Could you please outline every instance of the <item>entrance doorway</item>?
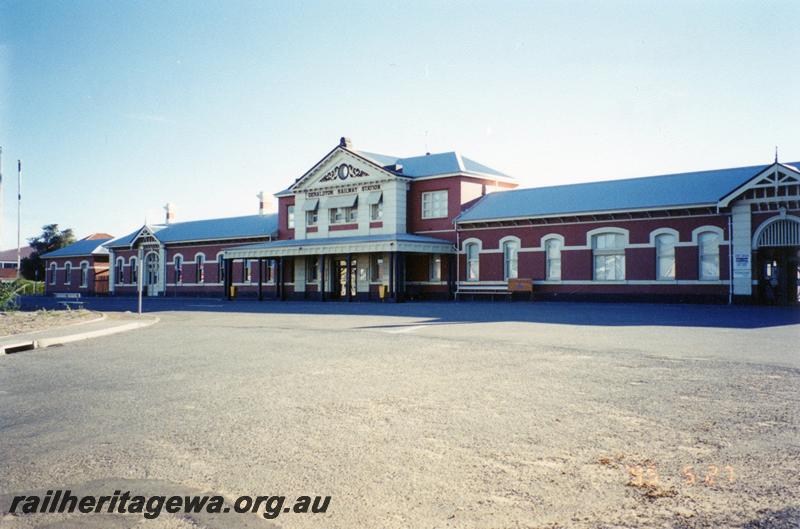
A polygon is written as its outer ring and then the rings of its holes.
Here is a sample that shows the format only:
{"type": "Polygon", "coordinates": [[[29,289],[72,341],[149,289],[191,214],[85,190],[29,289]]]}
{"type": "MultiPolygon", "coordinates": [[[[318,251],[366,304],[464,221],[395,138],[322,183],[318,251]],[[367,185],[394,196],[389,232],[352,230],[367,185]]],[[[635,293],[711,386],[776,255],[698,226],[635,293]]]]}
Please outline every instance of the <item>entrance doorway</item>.
{"type": "Polygon", "coordinates": [[[760,264],[759,291],[761,303],[776,305],[795,305],[800,304],[800,247],[768,247],[759,249],[758,258],[760,264]]]}
{"type": "Polygon", "coordinates": [[[348,281],[348,270],[346,258],[336,258],[334,261],[334,277],[333,294],[336,299],[350,299],[355,298],[357,290],[357,261],[354,257],[350,259],[349,282],[348,281]]]}
{"type": "Polygon", "coordinates": [[[144,290],[148,296],[158,296],[159,271],[159,261],[158,254],[151,252],[145,257],[144,270],[144,290]]]}

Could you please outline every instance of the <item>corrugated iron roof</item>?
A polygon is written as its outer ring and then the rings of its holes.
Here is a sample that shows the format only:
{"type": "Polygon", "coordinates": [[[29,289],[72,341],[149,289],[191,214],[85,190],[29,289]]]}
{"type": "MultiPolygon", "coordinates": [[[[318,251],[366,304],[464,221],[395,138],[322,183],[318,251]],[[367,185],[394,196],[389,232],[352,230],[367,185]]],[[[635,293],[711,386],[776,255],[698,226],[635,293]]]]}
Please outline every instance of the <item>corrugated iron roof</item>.
{"type": "Polygon", "coordinates": [[[391,169],[392,166],[401,165],[402,169],[398,174],[411,178],[417,178],[459,173],[472,173],[497,177],[510,178],[508,175],[465,157],[456,152],[444,152],[404,158],[383,154],[360,151],[353,151],[358,154],[373,161],[380,166],[391,169]]]}
{"type": "Polygon", "coordinates": [[[324,237],[305,239],[290,239],[265,242],[250,244],[228,249],[229,251],[260,249],[272,249],[298,246],[337,245],[342,244],[365,243],[391,241],[434,244],[445,244],[452,245],[453,243],[449,241],[426,236],[417,235],[406,233],[390,233],[373,235],[338,237],[324,237]]]}
{"type": "Polygon", "coordinates": [[[84,239],[76,242],[68,246],[43,255],[41,256],[44,258],[76,257],[79,256],[89,256],[95,254],[104,254],[108,252],[102,245],[113,239],[105,238],[98,239],[84,239]]]}
{"type": "MultiPolygon", "coordinates": [[[[490,193],[458,217],[457,221],[461,223],[496,219],[550,216],[607,211],[660,208],[709,204],[715,204],[726,195],[745,183],[759,173],[773,164],[762,165],[607,181],[514,190],[490,193]]],[[[798,166],[797,162],[786,165],[798,166]]]]}
{"type": "MultiPolygon", "coordinates": [[[[148,226],[161,243],[173,243],[189,241],[205,241],[256,237],[260,236],[273,237],[277,236],[278,222],[277,212],[272,214],[243,216],[171,223],[167,225],[154,225],[148,226]]],[[[141,230],[141,228],[125,236],[115,239],[105,246],[111,248],[128,247],[141,230]]]]}

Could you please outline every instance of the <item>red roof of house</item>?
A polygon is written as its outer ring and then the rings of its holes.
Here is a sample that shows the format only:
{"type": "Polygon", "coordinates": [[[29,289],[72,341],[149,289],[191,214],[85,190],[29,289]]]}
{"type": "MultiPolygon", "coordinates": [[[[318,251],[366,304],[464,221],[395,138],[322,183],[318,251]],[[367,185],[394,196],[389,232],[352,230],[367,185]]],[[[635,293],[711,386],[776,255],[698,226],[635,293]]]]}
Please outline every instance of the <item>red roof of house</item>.
{"type": "MultiPolygon", "coordinates": [[[[16,248],[0,251],[0,262],[4,261],[8,262],[12,262],[16,263],[17,259],[17,252],[16,248]]],[[[22,258],[28,257],[34,250],[30,246],[25,246],[20,249],[20,254],[22,258]]]]}

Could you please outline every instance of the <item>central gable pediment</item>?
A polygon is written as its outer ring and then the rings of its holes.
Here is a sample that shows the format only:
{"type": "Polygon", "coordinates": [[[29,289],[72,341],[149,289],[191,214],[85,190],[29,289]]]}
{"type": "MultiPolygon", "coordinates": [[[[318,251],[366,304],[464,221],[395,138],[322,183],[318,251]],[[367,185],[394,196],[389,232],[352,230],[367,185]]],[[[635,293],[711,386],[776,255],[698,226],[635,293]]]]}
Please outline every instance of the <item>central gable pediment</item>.
{"type": "Polygon", "coordinates": [[[342,147],[337,147],[298,180],[291,188],[294,193],[311,189],[317,189],[334,187],[358,185],[368,183],[396,180],[398,176],[366,159],[342,147]]]}

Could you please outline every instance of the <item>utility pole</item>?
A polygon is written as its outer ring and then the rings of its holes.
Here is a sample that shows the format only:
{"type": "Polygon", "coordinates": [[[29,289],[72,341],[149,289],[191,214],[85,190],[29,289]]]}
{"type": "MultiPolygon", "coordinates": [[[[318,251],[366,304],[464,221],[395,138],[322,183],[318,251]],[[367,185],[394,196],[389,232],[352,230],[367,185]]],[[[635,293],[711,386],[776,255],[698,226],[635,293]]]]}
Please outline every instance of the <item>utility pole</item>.
{"type": "Polygon", "coordinates": [[[17,220],[17,279],[21,278],[21,239],[20,235],[21,211],[21,160],[18,160],[18,197],[17,220]]]}

